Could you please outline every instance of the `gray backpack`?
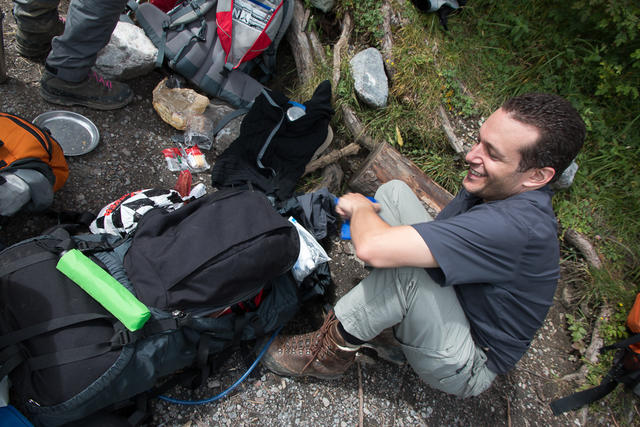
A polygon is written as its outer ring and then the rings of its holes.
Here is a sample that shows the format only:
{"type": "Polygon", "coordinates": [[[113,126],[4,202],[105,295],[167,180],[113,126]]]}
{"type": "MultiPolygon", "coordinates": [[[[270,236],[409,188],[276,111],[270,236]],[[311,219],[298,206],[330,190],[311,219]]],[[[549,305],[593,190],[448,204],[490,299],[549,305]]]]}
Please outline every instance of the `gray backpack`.
{"type": "Polygon", "coordinates": [[[248,74],[255,66],[259,65],[267,80],[275,71],[277,48],[291,22],[294,4],[292,0],[264,0],[259,2],[254,0],[185,0],[166,14],[151,3],[137,4],[131,1],[129,5],[134,11],[137,22],[158,49],[157,66],[161,66],[166,57],[170,68],[176,71],[210,96],[221,98],[236,107],[245,107],[250,105],[263,88],[262,84],[248,74]]]}

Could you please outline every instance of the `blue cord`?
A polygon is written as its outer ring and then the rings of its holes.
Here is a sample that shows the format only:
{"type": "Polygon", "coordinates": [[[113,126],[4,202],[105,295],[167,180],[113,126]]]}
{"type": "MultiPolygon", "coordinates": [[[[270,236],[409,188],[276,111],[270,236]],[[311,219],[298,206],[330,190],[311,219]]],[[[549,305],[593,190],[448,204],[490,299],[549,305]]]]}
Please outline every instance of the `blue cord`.
{"type": "Polygon", "coordinates": [[[200,405],[210,403],[224,397],[237,387],[250,374],[260,361],[275,338],[282,328],[281,325],[273,334],[261,351],[257,358],[243,375],[243,376],[227,389],[219,394],[210,398],[193,401],[175,399],[162,395],[158,396],[159,399],[175,404],[188,405],[200,405]]]}

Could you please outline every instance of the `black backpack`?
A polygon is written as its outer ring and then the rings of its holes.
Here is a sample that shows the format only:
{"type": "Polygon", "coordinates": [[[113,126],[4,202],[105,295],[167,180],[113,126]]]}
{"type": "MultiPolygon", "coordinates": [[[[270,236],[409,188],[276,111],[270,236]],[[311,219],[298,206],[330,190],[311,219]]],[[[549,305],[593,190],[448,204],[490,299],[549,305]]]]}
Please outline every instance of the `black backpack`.
{"type": "Polygon", "coordinates": [[[48,234],[18,243],[0,252],[0,379],[8,374],[12,384],[12,403],[37,425],[57,426],[85,418],[98,411],[115,407],[158,386],[178,370],[198,364],[207,373],[211,360],[237,342],[251,340],[274,331],[293,317],[300,303],[299,289],[288,271],[295,262],[299,251],[298,235],[294,227],[274,210],[264,195],[251,191],[225,190],[199,199],[173,212],[157,209],[144,215],[133,238],[123,239],[110,235],[71,235],[61,227],[48,234]],[[139,331],[131,332],[78,286],[55,268],[61,253],[71,248],[77,248],[106,270],[150,309],[151,317],[139,331]],[[255,311],[224,310],[262,291],[263,299],[255,311]]]}

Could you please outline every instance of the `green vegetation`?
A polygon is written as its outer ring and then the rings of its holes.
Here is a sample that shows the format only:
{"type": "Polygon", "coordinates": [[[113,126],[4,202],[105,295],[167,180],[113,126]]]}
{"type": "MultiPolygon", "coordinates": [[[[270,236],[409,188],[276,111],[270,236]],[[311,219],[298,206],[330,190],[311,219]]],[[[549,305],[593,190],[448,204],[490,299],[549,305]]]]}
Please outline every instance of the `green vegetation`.
{"type": "MultiPolygon", "coordinates": [[[[457,192],[465,166],[463,159],[454,153],[438,124],[437,109],[442,104],[451,116],[478,123],[509,97],[531,91],[554,92],[570,100],[582,115],[588,130],[585,146],[577,161],[580,167],[571,188],[556,194],[554,204],[562,231],[570,227],[584,234],[594,243],[605,265],[601,270],[590,269],[572,247],[564,246],[562,264],[571,271],[566,280],[577,294],[581,306],[567,316],[569,330],[576,341],[588,340],[601,306],[608,305],[616,310],[610,319],[604,319],[601,333],[607,345],[626,336],[625,317],[638,291],[640,276],[640,44],[640,3],[636,0],[609,1],[605,0],[531,1],[527,0],[470,2],[461,13],[449,17],[449,33],[442,30],[435,15],[419,13],[408,1],[394,0],[394,9],[402,13],[406,23],[393,29],[395,71],[388,106],[384,111],[375,111],[359,106],[348,78],[348,67],[343,62],[341,83],[337,89],[339,103],[347,103],[357,112],[373,138],[393,144],[451,193],[457,192]]],[[[382,17],[379,10],[380,2],[373,0],[338,0],[337,16],[349,11],[354,19],[354,34],[349,42],[357,48],[379,47],[382,17]]],[[[606,372],[612,357],[605,356],[599,366],[592,366],[588,378],[595,385],[606,372]]],[[[323,34],[335,41],[337,34],[323,34]]]]}

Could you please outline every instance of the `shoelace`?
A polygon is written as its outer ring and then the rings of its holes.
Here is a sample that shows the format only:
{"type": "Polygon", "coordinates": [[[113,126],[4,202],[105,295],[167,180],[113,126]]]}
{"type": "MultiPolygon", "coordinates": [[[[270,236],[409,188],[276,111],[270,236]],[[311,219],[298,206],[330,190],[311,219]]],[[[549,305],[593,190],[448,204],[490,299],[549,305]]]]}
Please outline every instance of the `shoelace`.
{"type": "Polygon", "coordinates": [[[106,79],[102,76],[92,70],[89,75],[95,79],[99,84],[101,84],[109,89],[112,89],[112,83],[111,81],[106,79]]]}
{"type": "Polygon", "coordinates": [[[328,315],[318,332],[319,335],[318,340],[313,343],[310,350],[311,354],[311,358],[303,368],[301,371],[301,373],[305,371],[313,362],[319,354],[323,348],[325,348],[324,342],[327,335],[331,326],[336,318],[334,313],[332,310],[328,315]]]}

